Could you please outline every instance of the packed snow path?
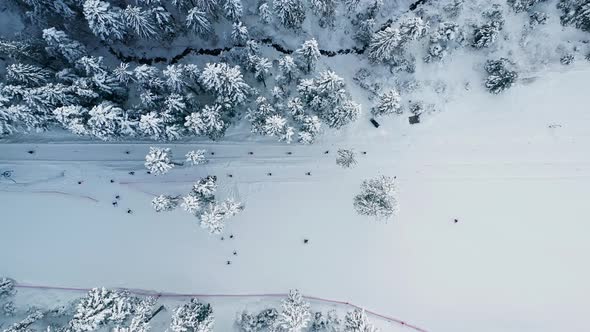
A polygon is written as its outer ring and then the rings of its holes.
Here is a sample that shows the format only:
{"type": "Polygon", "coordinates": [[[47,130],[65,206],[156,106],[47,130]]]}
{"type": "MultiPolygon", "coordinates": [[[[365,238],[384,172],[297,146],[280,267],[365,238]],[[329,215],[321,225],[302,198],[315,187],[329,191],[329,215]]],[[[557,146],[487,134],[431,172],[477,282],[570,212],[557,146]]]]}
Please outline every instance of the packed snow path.
{"type": "Polygon", "coordinates": [[[167,175],[155,177],[145,174],[142,158],[150,144],[56,143],[16,143],[0,145],[0,171],[12,169],[15,182],[0,181],[2,209],[0,252],[0,273],[25,283],[87,287],[98,285],[151,289],[190,293],[283,293],[291,287],[320,297],[341,299],[390,316],[399,317],[431,331],[583,331],[587,325],[587,309],[590,305],[590,270],[585,263],[589,258],[590,170],[590,116],[586,110],[590,97],[581,87],[587,85],[589,69],[550,74],[531,85],[517,87],[500,96],[472,93],[450,104],[447,109],[417,126],[409,126],[406,119],[388,118],[375,130],[366,120],[312,147],[228,141],[216,144],[168,144],[179,159],[188,150],[202,147],[214,152],[210,163],[201,167],[176,169],[167,175]],[[182,193],[188,191],[193,181],[208,174],[219,176],[220,196],[232,195],[246,202],[245,212],[229,221],[222,240],[200,229],[195,219],[180,210],[156,214],[150,207],[151,193],[182,193]],[[379,174],[398,176],[401,212],[386,224],[356,215],[351,204],[362,180],[379,174]],[[340,169],[334,162],[336,148],[354,148],[359,154],[357,168],[340,169]],[[42,190],[89,196],[99,202],[61,195],[28,193],[42,190]],[[121,196],[118,208],[110,205],[116,194],[121,196]]]}

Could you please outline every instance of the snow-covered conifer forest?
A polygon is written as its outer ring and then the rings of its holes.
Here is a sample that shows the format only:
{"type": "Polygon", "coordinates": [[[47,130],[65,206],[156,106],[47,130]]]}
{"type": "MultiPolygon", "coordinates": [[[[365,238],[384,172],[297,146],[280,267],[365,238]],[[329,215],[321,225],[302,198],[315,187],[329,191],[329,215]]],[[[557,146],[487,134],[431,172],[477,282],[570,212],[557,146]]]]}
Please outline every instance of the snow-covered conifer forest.
{"type": "Polygon", "coordinates": [[[590,289],[588,225],[590,185],[590,146],[587,85],[590,79],[590,0],[1,0],[0,11],[0,332],[50,331],[179,332],[370,332],[481,331],[519,332],[586,331],[590,289]]]}

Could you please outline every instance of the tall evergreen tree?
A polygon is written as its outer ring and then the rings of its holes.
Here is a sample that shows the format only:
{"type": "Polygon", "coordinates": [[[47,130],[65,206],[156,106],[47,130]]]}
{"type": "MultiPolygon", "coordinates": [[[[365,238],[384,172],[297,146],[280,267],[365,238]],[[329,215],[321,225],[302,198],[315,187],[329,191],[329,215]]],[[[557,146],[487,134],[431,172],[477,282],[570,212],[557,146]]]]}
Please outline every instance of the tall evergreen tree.
{"type": "Polygon", "coordinates": [[[316,40],[312,38],[312,39],[304,42],[300,48],[295,51],[297,58],[302,65],[308,74],[314,68],[315,64],[321,55],[318,44],[316,40]]]}
{"type": "Polygon", "coordinates": [[[118,8],[112,8],[108,2],[97,0],[86,0],[83,5],[83,13],[93,33],[104,40],[111,39],[121,39],[124,37],[125,29],[125,21],[122,16],[122,11],[118,8]]]}
{"type": "Polygon", "coordinates": [[[302,0],[274,0],[273,3],[275,13],[280,23],[287,28],[294,29],[299,29],[305,19],[305,8],[302,0]]]}

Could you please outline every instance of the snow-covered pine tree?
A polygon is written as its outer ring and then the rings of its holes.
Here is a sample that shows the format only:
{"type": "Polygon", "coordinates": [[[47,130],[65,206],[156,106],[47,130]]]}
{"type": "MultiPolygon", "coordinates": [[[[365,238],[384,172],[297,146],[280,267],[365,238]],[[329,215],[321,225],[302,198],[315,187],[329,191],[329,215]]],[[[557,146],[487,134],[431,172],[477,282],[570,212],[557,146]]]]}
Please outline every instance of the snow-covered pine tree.
{"type": "Polygon", "coordinates": [[[45,56],[42,51],[37,44],[29,41],[23,40],[8,40],[0,37],[0,53],[12,59],[19,60],[26,60],[38,62],[44,60],[45,56]]]}
{"type": "Polygon", "coordinates": [[[17,133],[18,132],[31,130],[39,125],[38,121],[29,108],[23,105],[18,105],[6,107],[0,106],[0,137],[17,133]]]}
{"type": "Polygon", "coordinates": [[[339,149],[337,152],[336,164],[344,168],[349,168],[355,165],[356,165],[357,161],[356,160],[354,151],[349,149],[339,149]]]}
{"type": "Polygon", "coordinates": [[[0,299],[3,299],[14,296],[16,294],[15,281],[12,279],[4,277],[3,277],[1,278],[0,279],[0,299]]]}
{"type": "Polygon", "coordinates": [[[402,36],[403,42],[407,42],[421,38],[425,36],[428,29],[428,24],[423,21],[420,17],[414,16],[410,16],[412,17],[407,17],[403,19],[400,23],[399,28],[400,35],[402,36]]]}
{"type": "Polygon", "coordinates": [[[214,320],[213,311],[211,305],[209,304],[199,302],[197,298],[192,298],[189,302],[175,309],[172,315],[172,319],[170,329],[173,332],[210,332],[213,330],[214,320]]]}
{"type": "Polygon", "coordinates": [[[259,20],[264,24],[269,24],[272,18],[272,13],[270,7],[267,2],[263,2],[258,8],[258,10],[259,20]]]}
{"type": "Polygon", "coordinates": [[[221,234],[225,226],[225,220],[226,218],[224,206],[215,202],[210,202],[206,208],[202,212],[200,216],[200,226],[205,229],[206,229],[212,234],[221,234]]]}
{"type": "Polygon", "coordinates": [[[378,332],[379,330],[372,325],[369,321],[364,310],[356,309],[349,312],[345,315],[344,322],[344,327],[343,332],[378,332]]]}
{"type": "Polygon", "coordinates": [[[107,71],[103,65],[103,57],[101,56],[97,57],[93,56],[84,56],[76,61],[76,66],[84,70],[86,74],[90,76],[98,74],[102,74],[107,71]]]}
{"type": "Polygon", "coordinates": [[[9,326],[7,329],[3,330],[3,332],[24,332],[33,331],[29,327],[42,318],[46,315],[42,311],[37,309],[33,309],[32,312],[27,315],[24,319],[9,326]]]}
{"type": "Polygon", "coordinates": [[[222,112],[223,110],[221,106],[216,104],[212,106],[206,104],[200,112],[194,112],[185,117],[185,121],[184,125],[188,131],[193,133],[196,135],[205,135],[214,140],[221,138],[224,134],[227,127],[226,123],[222,120],[222,112]]]}
{"type": "Polygon", "coordinates": [[[209,91],[214,92],[217,97],[217,102],[223,105],[235,106],[245,102],[250,88],[244,81],[239,66],[230,67],[227,63],[207,63],[200,76],[200,81],[204,88],[209,91]]]}
{"type": "Polygon", "coordinates": [[[332,26],[334,23],[337,4],[335,0],[310,0],[310,4],[316,16],[318,16],[320,20],[319,21],[321,27],[332,26]]]}
{"type": "Polygon", "coordinates": [[[330,127],[338,129],[347,124],[357,119],[361,113],[361,105],[349,99],[346,99],[335,105],[335,107],[328,109],[327,112],[323,113],[322,116],[324,120],[330,127]]]}
{"type": "Polygon", "coordinates": [[[202,202],[200,198],[192,192],[182,197],[182,199],[181,208],[191,214],[195,214],[201,210],[202,206],[202,202]]]}
{"type": "Polygon", "coordinates": [[[306,114],[304,110],[304,106],[303,103],[299,97],[293,97],[295,98],[290,98],[287,102],[287,110],[291,116],[292,116],[295,121],[302,122],[306,119],[306,114]]]}
{"type": "Polygon", "coordinates": [[[230,21],[234,21],[232,22],[238,21],[241,17],[243,13],[243,8],[241,0],[225,0],[223,4],[223,10],[224,16],[230,21]]]}
{"type": "Polygon", "coordinates": [[[488,60],[486,63],[484,68],[489,75],[486,79],[485,84],[486,88],[493,94],[497,94],[511,87],[515,82],[518,77],[518,73],[516,71],[509,69],[511,62],[505,58],[501,58],[497,60],[488,60]]]}
{"type": "Polygon", "coordinates": [[[155,23],[159,30],[167,34],[172,35],[176,32],[177,28],[177,24],[174,19],[172,15],[165,7],[161,6],[157,6],[150,9],[151,14],[155,23]]]}
{"type": "Polygon", "coordinates": [[[152,111],[141,115],[139,120],[138,127],[142,135],[149,137],[155,140],[159,140],[165,138],[165,121],[156,111],[152,111]]]}
{"type": "Polygon", "coordinates": [[[236,45],[241,46],[239,45],[244,45],[248,40],[249,39],[249,35],[247,27],[240,21],[233,23],[232,27],[231,36],[232,42],[236,45]]]}
{"type": "Polygon", "coordinates": [[[172,211],[173,210],[178,206],[178,202],[179,198],[168,195],[161,194],[153,198],[152,202],[152,206],[156,212],[172,211]]]}
{"type": "Polygon", "coordinates": [[[363,20],[359,22],[354,38],[360,43],[364,46],[368,46],[370,44],[372,37],[375,32],[376,28],[376,22],[374,18],[368,18],[370,19],[363,20]]]}
{"type": "Polygon", "coordinates": [[[133,316],[127,326],[117,325],[113,330],[113,332],[148,332],[151,330],[150,325],[150,321],[154,315],[154,308],[158,300],[154,297],[147,297],[137,301],[133,312],[133,316]]]}
{"type": "Polygon", "coordinates": [[[319,134],[321,129],[321,123],[319,118],[315,115],[311,116],[305,115],[302,120],[301,132],[299,134],[299,141],[304,144],[312,144],[316,138],[319,134]]]}
{"type": "Polygon", "coordinates": [[[71,39],[67,35],[64,31],[57,30],[56,28],[43,29],[42,36],[47,45],[46,49],[48,53],[57,56],[61,56],[66,59],[70,63],[75,63],[80,58],[87,55],[87,52],[85,46],[79,42],[71,39]]]}
{"type": "Polygon", "coordinates": [[[374,34],[368,47],[368,55],[370,60],[377,62],[385,62],[392,59],[397,53],[402,42],[402,36],[399,30],[392,27],[388,27],[379,31],[374,34]]]}
{"type": "Polygon", "coordinates": [[[78,332],[95,331],[104,326],[110,322],[120,323],[132,313],[132,305],[130,297],[123,292],[116,291],[103,288],[94,288],[83,298],[78,303],[72,320],[69,322],[67,331],[78,332]]]}
{"type": "Polygon", "coordinates": [[[202,202],[207,203],[215,201],[215,193],[217,189],[216,179],[218,179],[214,176],[208,176],[200,179],[197,183],[196,182],[193,186],[191,193],[192,194],[199,198],[202,202]]]}
{"type": "Polygon", "coordinates": [[[473,36],[473,40],[471,45],[475,48],[479,49],[491,46],[496,40],[499,33],[499,27],[495,24],[486,24],[478,26],[474,29],[473,36]]]}
{"type": "Polygon", "coordinates": [[[83,118],[85,118],[88,113],[88,110],[78,105],[79,106],[65,106],[54,109],[53,114],[58,123],[73,133],[77,135],[88,135],[89,131],[84,122],[83,123],[83,118]]]}
{"type": "Polygon", "coordinates": [[[273,325],[273,331],[282,332],[300,332],[308,326],[311,320],[310,304],[304,300],[302,294],[297,290],[290,290],[287,298],[283,300],[281,304],[282,310],[273,325]]]}
{"type": "Polygon", "coordinates": [[[275,308],[270,308],[261,311],[257,314],[250,313],[246,311],[242,312],[237,318],[236,323],[242,332],[258,332],[268,328],[272,327],[274,322],[278,316],[278,312],[275,308]]]}
{"type": "Polygon", "coordinates": [[[545,1],[546,0],[508,0],[507,2],[512,9],[516,12],[521,12],[529,10],[532,7],[538,3],[545,1]]]}
{"type": "Polygon", "coordinates": [[[396,89],[391,89],[380,95],[376,105],[371,110],[372,115],[377,116],[381,116],[391,114],[401,114],[402,111],[401,106],[401,98],[399,94],[396,89]]]}
{"type": "Polygon", "coordinates": [[[172,154],[170,148],[166,148],[150,147],[149,151],[145,158],[145,166],[151,173],[155,175],[159,175],[164,174],[168,172],[175,166],[172,160],[172,154]]]}
{"type": "Polygon", "coordinates": [[[180,64],[173,64],[167,66],[165,70],[161,71],[165,79],[165,83],[169,90],[174,93],[180,93],[184,92],[188,85],[188,77],[186,76],[187,72],[184,66],[180,64]]]}
{"type": "Polygon", "coordinates": [[[397,187],[394,178],[386,176],[380,176],[375,178],[363,181],[361,185],[361,193],[354,198],[354,206],[357,212],[362,215],[375,216],[380,219],[386,219],[396,214],[398,210],[397,191],[397,187]]]}
{"type": "Polygon", "coordinates": [[[132,30],[135,34],[141,38],[146,39],[155,37],[158,34],[157,29],[153,21],[153,17],[151,12],[146,10],[142,10],[142,7],[128,5],[123,12],[123,17],[125,21],[127,27],[132,30]]]}
{"type": "Polygon", "coordinates": [[[273,8],[277,18],[282,25],[287,28],[294,29],[299,29],[305,19],[305,8],[302,0],[273,0],[273,8]]]}
{"type": "Polygon", "coordinates": [[[108,140],[120,136],[121,121],[123,120],[124,113],[122,109],[114,104],[109,102],[102,102],[91,109],[88,114],[90,117],[87,122],[90,134],[96,137],[104,140],[108,140]]]}
{"type": "Polygon", "coordinates": [[[260,56],[252,56],[251,62],[252,64],[252,69],[254,73],[254,77],[258,80],[262,82],[266,88],[266,77],[269,73],[272,68],[272,63],[268,58],[260,56]]]}
{"type": "Polygon", "coordinates": [[[296,55],[301,67],[305,70],[309,74],[314,67],[316,62],[317,62],[321,55],[317,41],[313,38],[304,42],[300,48],[295,51],[296,55]]]}
{"type": "Polygon", "coordinates": [[[209,36],[212,32],[212,26],[207,16],[207,13],[201,10],[197,7],[190,9],[186,17],[185,23],[187,28],[188,28],[195,33],[205,38],[209,36]]]}
{"type": "Polygon", "coordinates": [[[321,312],[315,312],[314,317],[312,323],[310,327],[310,332],[340,332],[340,326],[341,322],[335,310],[330,310],[325,315],[321,312]]]}
{"type": "Polygon", "coordinates": [[[123,39],[125,32],[125,21],[122,16],[122,12],[120,8],[110,8],[110,4],[108,2],[97,0],[85,0],[83,7],[83,14],[87,21],[92,32],[103,40],[112,39],[123,39]]]}
{"type": "Polygon", "coordinates": [[[130,82],[134,80],[133,71],[129,69],[129,64],[127,63],[123,63],[123,61],[120,65],[112,70],[112,76],[116,79],[117,79],[119,83],[126,85],[130,82]]]}
{"type": "Polygon", "coordinates": [[[557,5],[558,8],[562,10],[562,14],[560,17],[561,23],[565,26],[573,26],[584,31],[590,31],[590,2],[587,0],[560,0],[557,5]]]}
{"type": "Polygon", "coordinates": [[[44,85],[47,83],[50,77],[50,72],[39,67],[33,65],[18,63],[16,64],[12,64],[6,67],[6,77],[10,83],[14,84],[23,85],[30,87],[36,87],[44,85]]]}
{"type": "Polygon", "coordinates": [[[194,150],[190,151],[185,155],[186,159],[187,162],[194,166],[197,165],[204,164],[208,162],[205,156],[206,150],[202,149],[198,149],[200,150],[194,150]]]}
{"type": "Polygon", "coordinates": [[[234,216],[243,211],[244,207],[242,203],[237,201],[233,198],[227,198],[222,204],[222,205],[224,212],[225,218],[229,218],[234,216]]]}
{"type": "Polygon", "coordinates": [[[282,76],[288,85],[291,82],[296,79],[297,67],[293,58],[289,55],[285,55],[279,59],[279,68],[282,76]]]}

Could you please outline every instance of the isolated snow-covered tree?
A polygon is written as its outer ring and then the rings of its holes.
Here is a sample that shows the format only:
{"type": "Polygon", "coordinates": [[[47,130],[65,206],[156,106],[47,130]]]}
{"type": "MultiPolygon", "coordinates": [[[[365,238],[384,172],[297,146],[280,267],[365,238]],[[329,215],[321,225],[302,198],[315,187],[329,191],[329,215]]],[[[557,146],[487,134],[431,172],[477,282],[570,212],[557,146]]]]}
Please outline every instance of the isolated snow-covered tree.
{"type": "Polygon", "coordinates": [[[6,67],[6,77],[11,83],[23,85],[30,87],[41,86],[47,83],[50,77],[50,73],[42,68],[33,65],[17,63],[18,64],[12,64],[6,67]]]}
{"type": "Polygon", "coordinates": [[[228,218],[232,217],[240,213],[244,209],[244,205],[240,202],[237,201],[233,198],[227,198],[222,204],[222,209],[223,207],[225,217],[228,218]]]}
{"type": "Polygon", "coordinates": [[[103,288],[94,288],[83,298],[78,302],[73,318],[69,323],[68,330],[75,332],[96,331],[101,327],[111,322],[121,322],[132,313],[132,305],[130,299],[125,293],[117,291],[110,290],[103,288]]]}
{"type": "Polygon", "coordinates": [[[304,330],[309,325],[311,318],[310,304],[304,300],[302,294],[297,290],[290,290],[287,298],[283,300],[281,306],[282,310],[273,325],[273,331],[282,332],[299,332],[304,330]]]}
{"type": "Polygon", "coordinates": [[[213,330],[214,320],[213,311],[211,305],[209,304],[199,302],[197,298],[192,298],[189,302],[175,309],[172,315],[172,319],[170,329],[173,332],[210,332],[213,330]]]}
{"type": "Polygon", "coordinates": [[[138,36],[145,39],[155,37],[158,33],[157,29],[153,21],[152,14],[150,11],[144,10],[143,11],[141,7],[128,5],[126,9],[123,12],[123,17],[125,21],[126,26],[134,32],[138,36]]]}
{"type": "Polygon", "coordinates": [[[160,175],[165,174],[171,170],[175,165],[172,161],[172,154],[170,148],[166,148],[150,147],[149,151],[145,158],[145,166],[152,174],[156,175],[160,175]]]}
{"type": "Polygon", "coordinates": [[[368,52],[369,59],[376,62],[385,62],[392,59],[399,50],[399,48],[402,42],[402,36],[398,28],[388,27],[375,33],[371,39],[367,50],[368,52]]]}
{"type": "Polygon", "coordinates": [[[259,19],[263,24],[269,24],[272,18],[272,13],[269,5],[265,2],[264,2],[258,7],[258,11],[259,19]]]}
{"type": "Polygon", "coordinates": [[[338,165],[344,168],[348,168],[353,167],[357,163],[354,151],[349,149],[339,149],[337,153],[338,154],[336,160],[337,165],[338,165]]]}
{"type": "Polygon", "coordinates": [[[208,18],[207,13],[201,10],[197,7],[191,9],[188,13],[186,17],[186,22],[185,20],[186,27],[195,33],[203,37],[208,37],[212,32],[212,26],[208,18]]]}
{"type": "Polygon", "coordinates": [[[191,214],[195,214],[199,211],[201,210],[202,206],[203,205],[201,200],[198,196],[191,192],[187,195],[182,197],[182,199],[181,208],[191,214]]]}
{"type": "Polygon", "coordinates": [[[287,28],[294,29],[299,29],[305,19],[305,8],[302,0],[273,0],[273,8],[276,16],[280,23],[287,28]]]}
{"type": "Polygon", "coordinates": [[[315,312],[313,316],[313,320],[309,330],[312,332],[340,332],[341,330],[340,328],[341,322],[335,310],[331,310],[324,314],[321,312],[315,312]]]}
{"type": "Polygon", "coordinates": [[[402,111],[401,106],[401,98],[399,94],[396,89],[391,89],[380,95],[376,105],[372,108],[371,113],[375,116],[379,116],[391,114],[401,114],[402,111]]]}
{"type": "Polygon", "coordinates": [[[243,13],[243,8],[241,0],[225,0],[223,4],[223,12],[225,17],[230,21],[236,21],[240,19],[243,13]]]}
{"type": "Polygon", "coordinates": [[[248,30],[246,26],[240,21],[238,22],[233,23],[232,27],[231,36],[233,43],[237,45],[243,45],[248,41],[249,37],[248,30]]]}
{"type": "Polygon", "coordinates": [[[295,51],[298,60],[304,70],[308,73],[310,73],[318,59],[319,59],[321,55],[317,41],[315,39],[311,39],[304,42],[300,48],[295,51]]]}
{"type": "Polygon", "coordinates": [[[118,8],[112,8],[108,2],[97,0],[86,0],[83,5],[83,14],[87,21],[92,32],[103,40],[112,39],[123,39],[125,32],[125,21],[122,16],[122,11],[118,8]]]}
{"type": "Polygon", "coordinates": [[[373,326],[369,321],[364,310],[359,309],[355,309],[352,311],[348,312],[345,316],[343,324],[344,326],[343,332],[378,332],[378,329],[373,326]]]}
{"type": "Polygon", "coordinates": [[[206,90],[214,92],[217,97],[217,101],[221,104],[228,104],[234,106],[245,102],[250,88],[245,82],[239,66],[230,67],[227,63],[207,63],[201,74],[200,79],[203,86],[206,90]]]}
{"type": "Polygon", "coordinates": [[[205,135],[214,140],[221,138],[224,134],[227,127],[222,118],[222,107],[218,104],[211,106],[206,104],[200,112],[194,112],[185,117],[185,121],[184,125],[187,130],[197,135],[205,135]]]}
{"type": "Polygon", "coordinates": [[[475,48],[479,49],[492,46],[491,45],[495,42],[497,38],[499,33],[499,29],[498,25],[492,23],[490,24],[486,24],[479,26],[474,29],[473,36],[473,40],[471,45],[475,48]]]}
{"type": "Polygon", "coordinates": [[[412,17],[407,17],[403,19],[400,23],[399,28],[399,32],[402,37],[403,41],[406,42],[418,39],[425,36],[428,29],[428,24],[419,17],[415,16],[410,16],[412,17]]]}
{"type": "Polygon", "coordinates": [[[252,56],[251,58],[252,65],[252,69],[254,73],[255,78],[263,83],[266,88],[266,77],[270,72],[272,68],[272,63],[268,58],[259,56],[252,56]]]}
{"type": "Polygon", "coordinates": [[[354,206],[357,212],[362,215],[374,216],[380,219],[386,219],[396,214],[398,210],[397,191],[397,187],[394,178],[386,176],[380,176],[375,178],[363,181],[361,185],[361,193],[354,197],[354,206]]]}
{"type": "Polygon", "coordinates": [[[178,203],[178,197],[175,197],[168,195],[161,194],[153,198],[152,202],[152,206],[156,212],[172,211],[173,210],[177,207],[178,203]]]}
{"type": "Polygon", "coordinates": [[[489,75],[486,79],[485,84],[486,88],[493,94],[497,94],[511,87],[515,82],[518,77],[518,73],[514,70],[510,70],[511,63],[508,59],[504,58],[500,58],[499,60],[488,60],[486,63],[484,68],[489,75]]]}
{"type": "Polygon", "coordinates": [[[194,166],[194,165],[198,165],[207,163],[207,160],[205,156],[206,150],[202,149],[198,149],[200,150],[194,150],[190,151],[185,155],[186,159],[187,162],[194,166]]]}
{"type": "Polygon", "coordinates": [[[206,229],[212,234],[221,234],[225,226],[225,222],[226,216],[224,206],[215,202],[211,202],[202,212],[200,216],[200,226],[205,229],[206,229]]]}
{"type": "Polygon", "coordinates": [[[47,45],[46,50],[51,54],[57,56],[61,56],[66,59],[69,63],[73,63],[80,58],[87,55],[87,52],[85,46],[79,42],[71,39],[67,35],[64,31],[57,30],[56,28],[51,28],[47,29],[43,29],[42,36],[47,45]]]}

